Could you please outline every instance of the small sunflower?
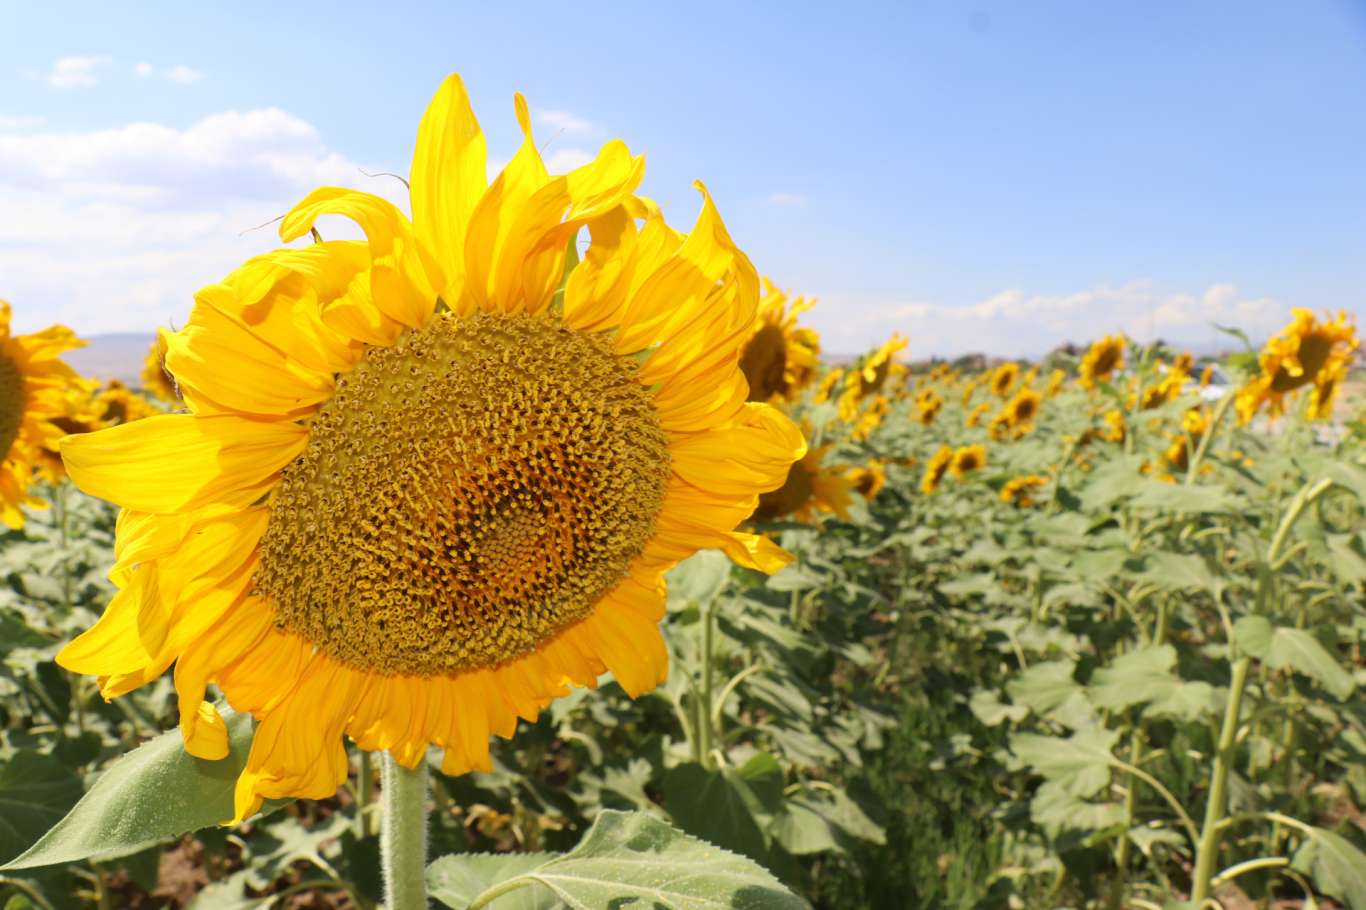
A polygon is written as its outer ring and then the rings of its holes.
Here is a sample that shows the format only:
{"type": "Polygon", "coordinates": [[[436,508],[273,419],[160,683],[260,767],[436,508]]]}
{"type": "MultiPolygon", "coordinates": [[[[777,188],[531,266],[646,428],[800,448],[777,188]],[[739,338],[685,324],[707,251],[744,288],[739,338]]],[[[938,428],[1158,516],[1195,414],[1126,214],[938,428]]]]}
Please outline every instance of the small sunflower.
{"type": "Polygon", "coordinates": [[[986,464],[987,456],[985,447],[979,444],[960,447],[954,452],[949,470],[956,478],[961,479],[970,473],[980,469],[986,464]]]}
{"type": "Polygon", "coordinates": [[[1125,339],[1118,335],[1111,335],[1094,342],[1083,357],[1079,367],[1079,384],[1086,389],[1094,388],[1098,382],[1107,381],[1113,373],[1123,368],[1125,348],[1125,339]]]}
{"type": "Polygon", "coordinates": [[[943,400],[934,389],[927,388],[918,393],[916,397],[916,405],[918,413],[918,419],[921,424],[927,426],[932,424],[944,404],[943,400]]]}
{"type": "Polygon", "coordinates": [[[1044,393],[1044,398],[1051,398],[1056,396],[1062,391],[1066,378],[1066,372],[1061,369],[1054,369],[1051,372],[1047,381],[1044,393]]]}
{"type": "Polygon", "coordinates": [[[836,368],[827,372],[821,381],[813,398],[814,404],[821,404],[829,401],[843,379],[844,375],[844,369],[836,368]]]}
{"type": "Polygon", "coordinates": [[[1142,389],[1139,405],[1142,410],[1153,409],[1179,398],[1190,379],[1189,373],[1176,362],[1167,367],[1159,361],[1157,365],[1161,377],[1157,382],[1142,389]]]}
{"type": "Polygon", "coordinates": [[[860,366],[845,375],[845,386],[839,402],[841,419],[853,423],[862,401],[881,392],[890,380],[899,380],[905,376],[906,368],[895,361],[895,356],[909,344],[902,335],[894,334],[890,339],[865,358],[860,366]]]}
{"type": "Polygon", "coordinates": [[[792,401],[814,377],[819,363],[820,337],[811,329],[798,326],[797,318],[813,306],[814,302],[798,296],[788,307],[788,296],[765,277],[763,281],[764,293],[760,301],[752,334],[742,350],[739,366],[749,383],[749,401],[792,401]]]}
{"type": "Polygon", "coordinates": [[[920,485],[921,492],[926,495],[932,495],[937,489],[945,474],[954,460],[954,450],[948,446],[943,446],[928,460],[920,485]]]}
{"type": "Polygon", "coordinates": [[[961,405],[966,408],[974,396],[976,391],[982,382],[982,377],[978,376],[969,379],[965,384],[961,397],[961,405]]]}
{"type": "Polygon", "coordinates": [[[348,774],[343,736],[414,768],[432,744],[444,750],[447,774],[490,768],[489,736],[507,736],[573,686],[594,686],[606,670],[634,697],[665,679],[668,656],[660,633],[665,571],[700,548],[721,548],[743,565],[772,572],[788,559],[773,543],[734,530],[807,449],[798,427],[769,405],[750,403],[738,359],[758,309],[758,273],[731,239],[705,188],[695,229],[682,236],[636,193],[644,162],[614,140],[591,162],[564,175],[549,175],[535,144],[525,99],[514,100],[524,144],[489,185],[485,141],[458,75],[445,80],[420,123],[409,184],[413,218],[377,196],[336,187],[315,190],[282,219],[283,241],[304,237],[322,214],[344,214],[361,224],[366,240],[321,242],[260,256],[200,293],[186,327],[168,336],[167,362],[188,408],[62,441],[68,473],[80,488],[123,506],[112,578],[120,589],[96,625],[58,655],[63,667],[97,676],[108,699],[158,678],[173,662],[185,748],[206,760],[227,754],[226,727],[205,695],[210,682],[259,723],[234,795],[237,822],[270,798],[330,796],[348,774]],[[585,227],[592,244],[566,277],[567,252],[585,227]]]}
{"type": "Polygon", "coordinates": [[[41,507],[43,503],[27,494],[36,468],[41,467],[41,450],[54,444],[64,433],[52,420],[62,414],[68,389],[79,386],[79,378],[58,356],[85,344],[68,328],[58,325],[30,335],[14,335],[10,333],[11,310],[9,303],[0,299],[0,521],[16,530],[25,524],[21,506],[41,507]]]}
{"type": "Polygon", "coordinates": [[[967,427],[977,427],[982,419],[991,408],[991,402],[981,402],[972,409],[964,420],[967,427]]]}
{"type": "Polygon", "coordinates": [[[1197,386],[1201,389],[1207,388],[1211,383],[1215,369],[1213,364],[1209,364],[1204,367],[1201,373],[1197,386]]]}
{"type": "Polygon", "coordinates": [[[1022,387],[1012,398],[1005,407],[1004,412],[1009,427],[1021,434],[1029,430],[1038,414],[1042,401],[1041,396],[1029,387],[1022,387]]]}
{"type": "Polygon", "coordinates": [[[869,461],[866,466],[852,468],[847,475],[853,490],[869,501],[873,500],[881,490],[885,487],[887,479],[885,462],[875,459],[869,461]]]}
{"type": "Polygon", "coordinates": [[[990,376],[989,383],[992,390],[999,398],[1007,398],[1014,387],[1019,376],[1020,368],[1018,363],[1008,362],[995,367],[990,376]]]}
{"type": "Polygon", "coordinates": [[[848,519],[853,483],[845,469],[824,466],[824,458],[832,446],[827,445],[809,451],[800,459],[791,464],[782,486],[760,495],[753,516],[754,520],[766,522],[786,518],[802,523],[810,524],[815,522],[819,513],[832,513],[841,519],[848,519]]]}
{"type": "Polygon", "coordinates": [[[1184,473],[1188,468],[1192,445],[1198,444],[1208,428],[1208,417],[1201,408],[1192,408],[1182,416],[1182,432],[1176,435],[1164,454],[1164,459],[1171,469],[1184,473]]]}
{"type": "Polygon", "coordinates": [[[864,441],[881,425],[886,416],[890,413],[891,407],[890,402],[886,396],[876,395],[861,412],[855,415],[849,437],[853,441],[864,441]]]}
{"type": "Polygon", "coordinates": [[[1110,409],[1102,416],[1105,426],[1102,435],[1105,440],[1114,443],[1121,444],[1125,442],[1127,431],[1126,422],[1124,413],[1118,409],[1110,409]]]}
{"type": "Polygon", "coordinates": [[[1031,507],[1035,502],[1032,496],[1033,492],[1046,486],[1049,482],[1048,478],[1038,475],[1031,474],[1013,478],[1003,485],[1000,492],[1000,498],[1002,502],[1022,508],[1031,507]]]}
{"type": "Polygon", "coordinates": [[[1293,310],[1293,321],[1266,344],[1258,359],[1262,372],[1238,392],[1236,404],[1241,422],[1245,424],[1265,405],[1273,418],[1285,413],[1285,395],[1311,384],[1317,387],[1310,408],[1313,417],[1326,416],[1337,387],[1359,344],[1355,323],[1342,311],[1334,322],[1327,317],[1320,323],[1310,310],[1298,308],[1293,310]]]}
{"type": "MultiPolygon", "coordinates": [[[[97,381],[81,379],[67,388],[62,399],[62,414],[49,419],[64,435],[86,433],[162,413],[145,399],[118,380],[110,380],[102,387],[97,381]]],[[[39,450],[38,462],[46,478],[54,484],[66,475],[58,447],[59,439],[53,439],[39,450]]]]}
{"type": "Polygon", "coordinates": [[[168,404],[179,404],[180,398],[174,379],[166,369],[165,362],[167,351],[167,343],[165,330],[159,330],[146,356],[140,378],[143,390],[168,404]]]}

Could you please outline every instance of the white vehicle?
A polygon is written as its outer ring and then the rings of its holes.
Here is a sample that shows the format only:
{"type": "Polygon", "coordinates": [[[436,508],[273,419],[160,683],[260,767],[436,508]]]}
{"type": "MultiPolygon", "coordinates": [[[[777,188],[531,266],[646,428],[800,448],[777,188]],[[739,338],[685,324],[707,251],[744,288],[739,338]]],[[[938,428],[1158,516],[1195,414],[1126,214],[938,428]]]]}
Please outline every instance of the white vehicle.
{"type": "MultiPolygon", "coordinates": [[[[1203,401],[1216,401],[1232,390],[1233,384],[1228,375],[1217,364],[1211,367],[1210,382],[1204,387],[1199,389],[1198,393],[1203,401]]],[[[1204,368],[1195,372],[1197,379],[1204,368]]]]}

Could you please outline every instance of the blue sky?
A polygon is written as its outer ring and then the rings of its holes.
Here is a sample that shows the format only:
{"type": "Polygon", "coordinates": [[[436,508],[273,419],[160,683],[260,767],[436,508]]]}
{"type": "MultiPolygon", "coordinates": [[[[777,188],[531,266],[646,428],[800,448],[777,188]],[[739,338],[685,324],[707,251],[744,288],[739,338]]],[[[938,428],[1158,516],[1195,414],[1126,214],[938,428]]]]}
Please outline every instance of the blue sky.
{"type": "Polygon", "coordinates": [[[1215,338],[1210,321],[1235,321],[1260,334],[1284,322],[1291,306],[1364,311],[1366,274],[1366,3],[1328,0],[1297,3],[1164,3],[792,4],[518,4],[514,13],[493,4],[24,4],[0,0],[0,213],[0,292],[13,302],[21,329],[62,318],[86,333],[144,329],[185,319],[193,290],[274,241],[270,231],[240,232],[275,216],[316,182],[339,182],[392,193],[357,168],[406,171],[418,117],[442,76],[463,73],[496,158],[508,158],[517,143],[511,93],[527,94],[547,156],[567,167],[615,135],[648,158],[646,189],[682,225],[696,215],[692,179],[706,180],[741,246],[780,285],[821,299],[810,318],[833,351],[859,351],[898,329],[911,337],[913,355],[971,350],[1027,354],[1117,329],[1204,344],[1215,338]]]}

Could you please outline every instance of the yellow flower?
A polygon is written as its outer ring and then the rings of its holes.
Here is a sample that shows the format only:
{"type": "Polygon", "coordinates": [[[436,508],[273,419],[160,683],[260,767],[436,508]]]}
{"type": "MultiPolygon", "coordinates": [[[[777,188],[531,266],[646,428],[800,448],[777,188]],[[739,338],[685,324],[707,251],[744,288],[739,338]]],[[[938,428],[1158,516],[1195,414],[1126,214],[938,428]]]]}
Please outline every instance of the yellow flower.
{"type": "Polygon", "coordinates": [[[830,400],[833,393],[843,378],[845,372],[841,369],[837,368],[827,372],[823,378],[813,399],[815,404],[820,404],[830,400]]]}
{"type": "Polygon", "coordinates": [[[895,355],[907,346],[908,340],[895,333],[889,340],[865,358],[861,366],[846,374],[844,391],[839,399],[840,417],[847,422],[854,422],[860,403],[866,398],[882,391],[890,378],[901,379],[906,373],[905,367],[895,362],[895,355]]]}
{"type": "Polygon", "coordinates": [[[932,389],[927,388],[918,393],[916,399],[916,404],[918,411],[918,418],[921,424],[928,426],[933,422],[944,403],[943,399],[932,389]]]}
{"type": "Polygon", "coordinates": [[[965,420],[966,426],[970,427],[974,427],[978,426],[982,417],[989,411],[991,406],[990,402],[981,402],[968,414],[965,420]]]}
{"type": "Polygon", "coordinates": [[[791,464],[782,486],[760,495],[752,518],[759,521],[772,521],[782,518],[788,518],[801,523],[813,523],[820,512],[833,513],[842,519],[848,519],[853,483],[844,468],[824,467],[823,461],[831,446],[827,445],[817,449],[809,450],[803,458],[791,464]]]}
{"type": "Polygon", "coordinates": [[[1204,367],[1201,373],[1198,383],[1198,387],[1202,389],[1207,388],[1212,380],[1215,367],[1212,363],[1204,367]]]}
{"type": "Polygon", "coordinates": [[[1065,371],[1061,369],[1055,369],[1050,372],[1044,394],[1045,399],[1054,397],[1060,393],[1064,384],[1066,377],[1065,371]]]}
{"type": "Polygon", "coordinates": [[[787,306],[788,296],[765,277],[763,281],[764,294],[760,301],[753,332],[741,352],[740,367],[749,383],[749,401],[792,401],[814,377],[819,363],[819,337],[813,330],[797,326],[797,317],[812,307],[815,302],[799,297],[787,306]]]}
{"type": "Polygon", "coordinates": [[[1125,441],[1127,430],[1124,413],[1118,409],[1111,409],[1104,414],[1103,419],[1106,425],[1103,437],[1107,441],[1121,444],[1125,441]]]}
{"type": "Polygon", "coordinates": [[[446,79],[421,120],[409,182],[413,219],[377,196],[338,188],[317,189],[283,218],[285,242],[308,235],[316,217],[339,213],[360,223],[367,240],[318,242],[258,257],[199,293],[186,328],[168,336],[167,362],[189,409],[63,440],[67,469],[78,487],[123,506],[112,578],[120,589],[97,624],[58,655],[67,669],[97,675],[108,699],[158,678],[173,662],[185,748],[203,759],[227,754],[226,727],[204,693],[211,682],[259,724],[234,796],[237,822],[270,798],[330,796],[347,775],[343,735],[414,768],[432,744],[444,750],[447,774],[490,768],[489,735],[507,736],[572,686],[593,686],[606,670],[634,697],[665,679],[668,657],[657,625],[664,612],[664,571],[700,548],[721,548],[742,565],[773,572],[788,556],[766,539],[733,531],[807,449],[800,431],[775,408],[748,402],[738,359],[759,302],[757,273],[731,239],[707,192],[694,230],[681,236],[635,194],[644,164],[614,140],[591,162],[564,175],[548,175],[532,136],[526,101],[515,97],[524,144],[489,186],[485,141],[458,76],[446,79]],[[583,227],[592,238],[583,258],[566,276],[567,252],[583,227]]]}
{"type": "Polygon", "coordinates": [[[1050,482],[1047,478],[1037,475],[1024,475],[1010,480],[1003,486],[1000,492],[1000,498],[1002,502],[1024,508],[1034,505],[1034,500],[1031,495],[1034,490],[1044,487],[1050,482]]]}
{"type": "Polygon", "coordinates": [[[869,461],[865,467],[854,467],[847,474],[852,489],[871,502],[884,487],[887,479],[885,464],[880,460],[873,459],[869,461]]]}
{"type": "Polygon", "coordinates": [[[850,439],[854,441],[862,441],[867,439],[875,429],[879,426],[890,411],[890,402],[884,395],[877,395],[862,412],[856,415],[853,421],[854,426],[850,432],[850,439]]]}
{"type": "Polygon", "coordinates": [[[961,404],[965,407],[969,404],[982,380],[981,376],[970,378],[966,383],[961,398],[961,404]]]}
{"type": "Polygon", "coordinates": [[[1109,335],[1093,343],[1079,365],[1079,383],[1083,388],[1092,389],[1098,381],[1106,381],[1116,371],[1123,368],[1125,348],[1125,339],[1118,335],[1109,335]]]}
{"type": "Polygon", "coordinates": [[[78,377],[59,357],[64,352],[84,345],[69,328],[57,325],[30,335],[13,335],[10,330],[11,310],[9,303],[0,299],[0,521],[16,530],[25,524],[21,506],[41,507],[42,502],[30,496],[28,491],[43,448],[54,445],[64,432],[51,421],[62,414],[66,390],[79,382],[78,377]]]}
{"type": "Polygon", "coordinates": [[[1326,317],[1321,324],[1308,309],[1297,308],[1292,311],[1294,319],[1279,334],[1268,341],[1259,358],[1261,373],[1239,390],[1236,405],[1241,423],[1247,423],[1265,404],[1272,418],[1284,414],[1286,394],[1312,383],[1317,387],[1310,405],[1311,418],[1328,416],[1337,387],[1359,343],[1354,320],[1350,321],[1345,312],[1340,312],[1335,322],[1326,317]]]}
{"type": "Polygon", "coordinates": [[[1008,396],[1013,388],[1019,375],[1019,365],[1014,362],[1008,362],[998,366],[991,372],[989,382],[993,392],[999,397],[1004,398],[1008,396]]]}
{"type": "Polygon", "coordinates": [[[143,390],[161,400],[171,404],[179,404],[180,398],[174,379],[166,370],[165,361],[167,350],[167,343],[164,330],[159,329],[145,359],[140,378],[143,390]]]}
{"type": "Polygon", "coordinates": [[[1191,408],[1182,416],[1182,433],[1176,435],[1164,454],[1164,459],[1174,470],[1182,472],[1187,471],[1192,445],[1198,444],[1208,427],[1208,418],[1201,408],[1191,408]]]}
{"type": "Polygon", "coordinates": [[[1156,383],[1143,389],[1141,394],[1140,409],[1147,410],[1156,408],[1179,397],[1190,379],[1188,372],[1182,368],[1179,360],[1165,369],[1160,361],[1156,364],[1162,376],[1156,383]]]}
{"type": "Polygon", "coordinates": [[[930,495],[935,492],[954,459],[954,450],[947,446],[942,446],[931,458],[927,463],[920,485],[921,492],[926,495],[930,495]]]}
{"type": "Polygon", "coordinates": [[[1021,432],[1026,432],[1031,426],[1039,411],[1042,399],[1040,395],[1028,387],[1022,387],[1007,404],[1004,412],[1008,424],[1011,428],[1021,432]]]}
{"type": "Polygon", "coordinates": [[[968,474],[981,468],[985,465],[987,458],[986,448],[981,443],[958,448],[953,454],[953,458],[950,468],[951,473],[957,478],[961,479],[968,474]]]}

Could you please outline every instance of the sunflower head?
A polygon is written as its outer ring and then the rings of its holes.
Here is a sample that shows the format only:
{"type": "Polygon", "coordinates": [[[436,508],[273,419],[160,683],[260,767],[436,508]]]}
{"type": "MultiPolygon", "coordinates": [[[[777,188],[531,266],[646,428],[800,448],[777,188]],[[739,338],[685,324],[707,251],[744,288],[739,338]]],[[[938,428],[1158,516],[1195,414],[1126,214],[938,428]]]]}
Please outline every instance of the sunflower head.
{"type": "Polygon", "coordinates": [[[100,621],[58,656],[64,667],[97,676],[110,698],[157,678],[173,663],[186,749],[204,759],[227,754],[226,728],[204,694],[211,681],[260,723],[235,793],[238,821],[268,798],[329,796],[346,776],[343,736],[414,767],[432,744],[444,750],[448,774],[490,767],[488,737],[507,735],[573,686],[592,686],[609,670],[632,696],[659,684],[668,668],[660,631],[666,570],[700,548],[720,548],[744,566],[772,572],[788,559],[771,541],[734,530],[807,450],[802,433],[773,406],[749,402],[740,357],[758,313],[758,274],[732,240],[704,187],[698,222],[686,236],[671,228],[654,205],[636,196],[644,162],[614,140],[583,168],[552,176],[539,156],[525,99],[515,99],[523,146],[490,185],[484,139],[458,76],[445,81],[421,121],[409,183],[412,218],[377,196],[334,187],[314,191],[282,220],[283,241],[308,237],[320,215],[343,215],[360,223],[365,241],[319,241],[261,256],[201,292],[184,330],[166,334],[166,358],[186,409],[63,440],[62,452],[75,483],[124,507],[113,579],[120,589],[100,621]],[[581,261],[567,264],[567,252],[585,231],[591,241],[581,261]]]}
{"type": "Polygon", "coordinates": [[[819,513],[832,513],[842,519],[848,519],[853,483],[846,469],[825,465],[824,460],[831,446],[827,445],[807,452],[805,456],[791,465],[782,486],[777,489],[761,494],[753,518],[763,522],[787,519],[806,524],[817,523],[819,513]]]}
{"type": "Polygon", "coordinates": [[[942,446],[928,461],[920,483],[920,491],[926,495],[931,495],[935,492],[954,460],[954,450],[948,446],[942,446]]]}
{"type": "Polygon", "coordinates": [[[1355,323],[1342,311],[1334,321],[1326,315],[1321,323],[1310,310],[1296,308],[1293,312],[1293,321],[1267,342],[1259,358],[1261,372],[1239,391],[1236,404],[1241,422],[1246,423],[1265,405],[1273,418],[1285,412],[1285,395],[1312,384],[1316,387],[1309,404],[1310,418],[1326,416],[1331,412],[1331,401],[1351,359],[1359,344],[1355,323]]]}
{"type": "Polygon", "coordinates": [[[1013,478],[1003,485],[1000,492],[1000,498],[1002,502],[1015,505],[1020,508],[1027,508],[1035,504],[1032,494],[1037,490],[1047,485],[1049,481],[1044,476],[1030,474],[1013,478]]]}
{"type": "MultiPolygon", "coordinates": [[[[98,381],[82,378],[66,387],[61,400],[61,413],[48,419],[65,435],[85,433],[143,418],[160,412],[145,399],[118,380],[112,378],[102,387],[98,381]]],[[[39,448],[37,462],[46,478],[54,484],[66,475],[56,438],[39,448]]]]}
{"type": "Polygon", "coordinates": [[[1079,367],[1079,384],[1084,388],[1094,388],[1097,383],[1108,380],[1111,375],[1124,366],[1125,341],[1123,337],[1118,335],[1109,335],[1093,343],[1083,357],[1079,367]]]}
{"type": "Polygon", "coordinates": [[[1121,409],[1110,409],[1103,416],[1104,426],[1103,438],[1110,442],[1121,444],[1125,441],[1127,430],[1125,416],[1121,409]]]}
{"type": "Polygon", "coordinates": [[[54,447],[64,431],[53,420],[62,416],[68,391],[82,389],[82,380],[59,359],[61,354],[84,344],[70,329],[58,325],[30,335],[12,335],[10,329],[11,308],[7,301],[0,300],[0,521],[13,529],[23,526],[22,506],[41,507],[42,503],[28,494],[35,470],[44,468],[43,449],[54,447]]]}
{"type": "Polygon", "coordinates": [[[869,501],[873,500],[884,487],[887,479],[885,462],[877,459],[872,459],[865,466],[852,468],[848,473],[849,480],[853,490],[869,501]]]}
{"type": "Polygon", "coordinates": [[[822,378],[813,399],[813,403],[820,404],[829,401],[840,384],[844,377],[844,369],[836,368],[827,372],[822,378]]]}
{"type": "Polygon", "coordinates": [[[932,424],[944,403],[942,398],[933,388],[925,388],[916,395],[916,404],[919,422],[926,426],[932,424]]]}
{"type": "Polygon", "coordinates": [[[1038,414],[1042,399],[1039,394],[1028,387],[1023,387],[1012,397],[1005,410],[1008,424],[1013,430],[1024,431],[1031,425],[1038,414]]]}
{"type": "Polygon", "coordinates": [[[1053,369],[1049,375],[1045,389],[1044,398],[1050,398],[1054,397],[1060,393],[1066,380],[1066,372],[1061,369],[1053,369]]]}
{"type": "Polygon", "coordinates": [[[1008,396],[1014,387],[1020,372],[1019,364],[1014,362],[1008,362],[1000,365],[993,370],[990,376],[989,382],[993,392],[999,397],[1004,398],[1008,396]]]}
{"type": "Polygon", "coordinates": [[[815,303],[799,297],[788,306],[788,295],[780,290],[768,279],[764,279],[765,294],[760,301],[753,332],[742,350],[740,364],[749,386],[749,401],[794,400],[798,394],[814,377],[819,361],[819,337],[813,330],[797,326],[797,317],[812,307],[815,303]]]}
{"type": "Polygon", "coordinates": [[[960,479],[970,473],[980,469],[986,464],[987,456],[985,446],[978,444],[960,447],[954,451],[950,470],[955,477],[960,479]]]}
{"type": "Polygon", "coordinates": [[[881,425],[885,417],[890,413],[891,407],[889,399],[882,395],[875,395],[861,412],[856,413],[850,421],[853,425],[850,434],[850,439],[854,441],[864,441],[881,425]]]}
{"type": "Polygon", "coordinates": [[[990,402],[981,402],[972,409],[965,418],[965,423],[967,427],[977,427],[984,416],[990,410],[991,406],[990,402]]]}

